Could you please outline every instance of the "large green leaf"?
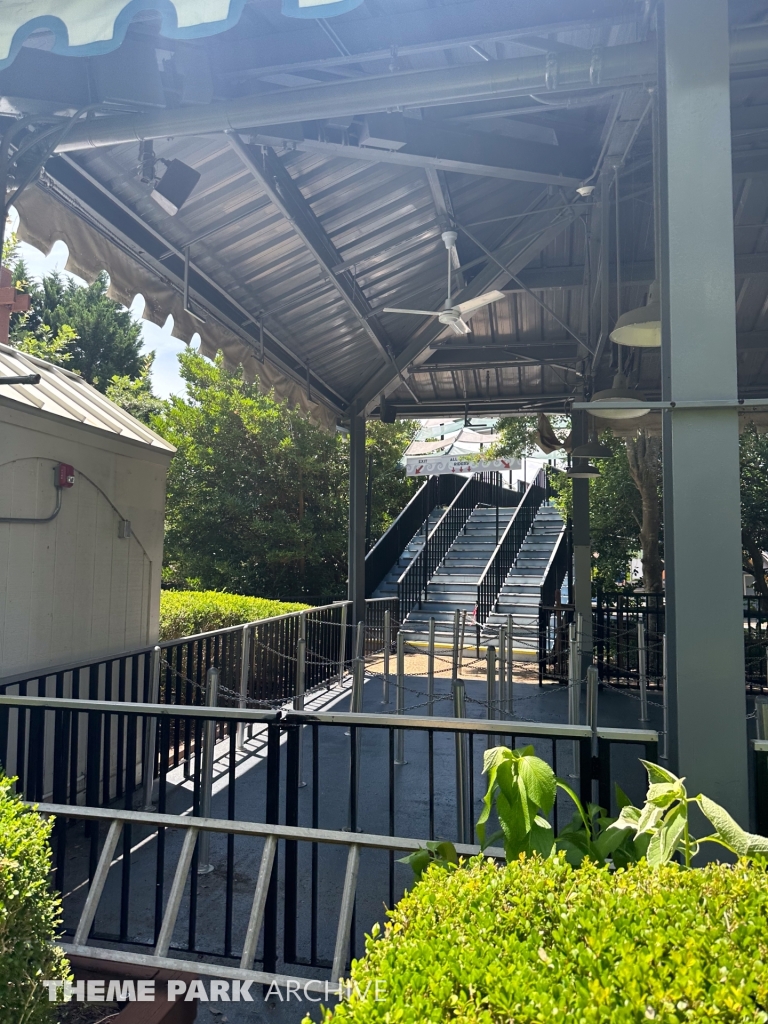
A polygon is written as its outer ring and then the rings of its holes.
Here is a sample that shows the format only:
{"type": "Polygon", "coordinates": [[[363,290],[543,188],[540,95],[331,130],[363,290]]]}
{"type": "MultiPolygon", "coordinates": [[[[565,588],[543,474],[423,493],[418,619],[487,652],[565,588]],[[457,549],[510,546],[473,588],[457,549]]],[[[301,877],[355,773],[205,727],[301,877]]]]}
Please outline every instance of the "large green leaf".
{"type": "Polygon", "coordinates": [[[639,819],[636,826],[636,834],[638,834],[655,829],[663,815],[663,809],[647,802],[641,811],[639,819]]]}
{"type": "Polygon", "coordinates": [[[680,788],[678,784],[664,782],[650,785],[646,795],[646,802],[651,803],[660,808],[666,808],[676,799],[681,798],[680,788]]]}
{"type": "Polygon", "coordinates": [[[654,763],[640,759],[647,771],[650,785],[657,783],[670,783],[674,784],[683,781],[666,769],[654,763]]]}
{"type": "Polygon", "coordinates": [[[518,773],[525,786],[529,799],[546,814],[553,808],[556,793],[556,781],[554,773],[549,765],[541,759],[535,756],[526,756],[520,759],[518,766],[518,773]]]}
{"type": "Polygon", "coordinates": [[[702,810],[715,828],[719,838],[724,842],[739,856],[768,855],[768,838],[747,832],[718,804],[702,794],[697,798],[702,810]]]}

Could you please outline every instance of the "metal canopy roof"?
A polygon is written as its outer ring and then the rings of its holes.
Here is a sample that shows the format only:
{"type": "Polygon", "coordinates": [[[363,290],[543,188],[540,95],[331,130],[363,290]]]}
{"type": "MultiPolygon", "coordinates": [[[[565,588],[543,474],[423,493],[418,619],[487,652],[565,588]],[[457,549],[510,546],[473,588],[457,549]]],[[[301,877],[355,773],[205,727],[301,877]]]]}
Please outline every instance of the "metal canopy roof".
{"type": "MultiPolygon", "coordinates": [[[[611,386],[616,348],[601,339],[596,287],[601,265],[601,182],[618,180],[620,260],[616,259],[615,191],[611,191],[606,256],[611,282],[609,318],[643,303],[655,274],[650,88],[654,85],[655,47],[644,5],[630,0],[549,0],[511,4],[497,0],[371,0],[329,22],[286,19],[277,0],[247,2],[236,29],[192,42],[164,37],[159,19],[132,24],[120,49],[98,59],[65,57],[24,46],[0,79],[2,109],[28,113],[42,126],[58,114],[98,101],[99,109],[71,128],[38,182],[19,201],[23,235],[45,248],[61,237],[69,244],[71,265],[86,277],[107,266],[115,295],[127,303],[141,290],[153,321],[174,317],[175,333],[187,340],[198,331],[208,355],[218,350],[326,424],[362,409],[378,416],[383,395],[397,415],[429,416],[563,409],[578,388],[611,386]],[[471,335],[460,339],[435,321],[381,312],[386,305],[440,310],[445,298],[446,253],[439,234],[451,224],[459,229],[454,287],[462,299],[499,287],[506,299],[473,316],[471,335]],[[201,173],[200,183],[177,215],[170,218],[152,199],[138,169],[138,139],[153,139],[157,158],[181,160],[201,173]],[[575,190],[584,179],[599,187],[584,199],[575,190]],[[128,73],[143,59],[144,77],[128,73]]],[[[732,82],[738,338],[741,392],[746,396],[768,395],[768,37],[758,3],[733,3],[732,82]]],[[[623,369],[652,399],[659,393],[659,352],[634,350],[623,369]]]]}

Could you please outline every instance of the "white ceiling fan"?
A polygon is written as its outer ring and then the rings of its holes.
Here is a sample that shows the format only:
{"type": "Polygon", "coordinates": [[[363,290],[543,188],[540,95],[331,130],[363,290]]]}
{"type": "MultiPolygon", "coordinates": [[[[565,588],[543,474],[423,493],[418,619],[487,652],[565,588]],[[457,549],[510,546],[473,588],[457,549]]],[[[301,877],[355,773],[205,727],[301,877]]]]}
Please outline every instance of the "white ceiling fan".
{"type": "Polygon", "coordinates": [[[384,308],[383,312],[415,315],[433,317],[437,317],[440,323],[449,327],[458,335],[463,336],[471,333],[471,329],[465,321],[480,309],[504,298],[504,294],[497,290],[486,292],[475,298],[453,305],[452,300],[452,273],[451,252],[456,243],[457,237],[457,232],[449,230],[443,232],[441,236],[448,252],[448,296],[443,311],[432,311],[396,308],[384,308]]]}

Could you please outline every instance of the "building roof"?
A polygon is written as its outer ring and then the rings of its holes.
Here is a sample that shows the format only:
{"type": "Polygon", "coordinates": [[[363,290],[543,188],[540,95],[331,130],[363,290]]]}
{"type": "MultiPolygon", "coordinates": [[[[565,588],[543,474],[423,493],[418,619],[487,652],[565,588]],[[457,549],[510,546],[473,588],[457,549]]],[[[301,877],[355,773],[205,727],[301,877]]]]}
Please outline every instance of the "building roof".
{"type": "MultiPolygon", "coordinates": [[[[421,418],[565,411],[590,379],[595,390],[609,387],[615,373],[595,297],[598,274],[605,267],[609,328],[617,314],[644,304],[655,276],[650,85],[656,75],[656,51],[641,4],[628,0],[371,0],[324,23],[284,17],[279,0],[249,0],[235,28],[193,42],[168,38],[159,20],[132,25],[123,45],[90,70],[86,60],[24,47],[0,76],[0,96],[9,109],[40,119],[40,109],[79,110],[99,100],[101,107],[71,127],[38,181],[19,197],[20,236],[46,250],[61,238],[69,247],[69,269],[89,279],[106,267],[114,297],[127,304],[144,294],[147,317],[160,324],[172,315],[175,335],[187,341],[199,332],[204,355],[222,350],[227,360],[328,426],[353,412],[421,418]],[[199,182],[175,217],[157,205],[138,167],[139,139],[152,140],[157,162],[179,160],[200,174],[199,182]],[[451,225],[459,231],[451,299],[461,302],[498,289],[505,297],[472,316],[470,336],[458,337],[436,320],[386,309],[441,310],[446,299],[446,253],[440,234],[451,225]],[[611,246],[618,237],[620,260],[598,256],[603,185],[611,246]],[[584,179],[599,186],[591,197],[576,192],[584,179]],[[142,52],[145,75],[130,74],[142,52]]],[[[744,398],[768,395],[768,147],[768,35],[751,0],[732,0],[732,109],[739,386],[744,398]]],[[[650,400],[660,396],[659,350],[626,354],[625,374],[650,400]]]]}
{"type": "Polygon", "coordinates": [[[0,401],[17,403],[21,407],[42,412],[160,450],[172,453],[176,449],[153,431],[107,398],[75,373],[23,353],[7,345],[0,345],[0,401]],[[40,384],[2,384],[2,376],[24,376],[30,374],[40,374],[40,384]]]}

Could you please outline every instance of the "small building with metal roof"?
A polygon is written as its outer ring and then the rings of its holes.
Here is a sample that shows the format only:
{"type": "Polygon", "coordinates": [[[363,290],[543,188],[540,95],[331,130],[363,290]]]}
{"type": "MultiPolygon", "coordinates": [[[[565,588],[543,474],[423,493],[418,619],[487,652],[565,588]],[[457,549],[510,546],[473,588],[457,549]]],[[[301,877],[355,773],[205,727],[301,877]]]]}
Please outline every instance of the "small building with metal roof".
{"type": "Polygon", "coordinates": [[[0,344],[0,660],[0,677],[76,662],[152,643],[158,635],[166,478],[173,447],[72,372],[0,344]],[[39,374],[39,384],[2,384],[2,378],[39,374]]]}

